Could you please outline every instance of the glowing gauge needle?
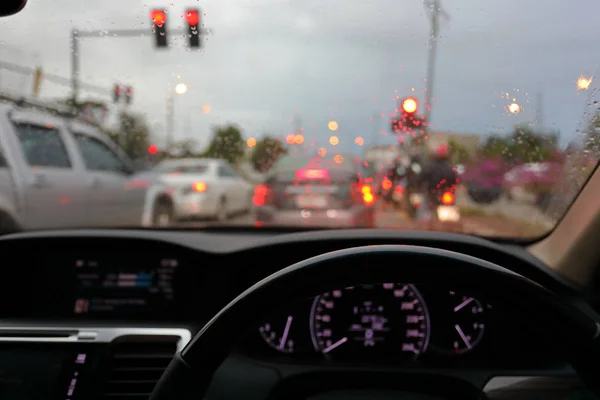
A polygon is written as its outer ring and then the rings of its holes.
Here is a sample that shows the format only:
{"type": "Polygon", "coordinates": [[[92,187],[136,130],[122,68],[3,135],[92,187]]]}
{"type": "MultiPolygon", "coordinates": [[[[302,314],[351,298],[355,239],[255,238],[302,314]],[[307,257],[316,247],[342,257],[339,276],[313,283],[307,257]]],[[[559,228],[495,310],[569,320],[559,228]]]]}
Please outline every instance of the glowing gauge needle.
{"type": "Polygon", "coordinates": [[[471,343],[470,342],[467,338],[458,324],[456,324],[455,327],[456,330],[468,349],[471,349],[472,347],[471,343]]]}
{"type": "Polygon", "coordinates": [[[473,298],[469,298],[465,300],[460,304],[458,305],[454,308],[454,312],[457,312],[463,308],[470,303],[470,302],[474,300],[473,298]]]}
{"type": "Polygon", "coordinates": [[[279,349],[283,349],[286,343],[287,339],[293,319],[292,315],[288,316],[287,320],[282,337],[280,341],[280,343],[278,347],[279,349]]]}
{"type": "Polygon", "coordinates": [[[347,337],[343,337],[343,338],[334,343],[322,350],[323,353],[327,353],[333,350],[346,342],[347,342],[348,338],[347,337]]]}

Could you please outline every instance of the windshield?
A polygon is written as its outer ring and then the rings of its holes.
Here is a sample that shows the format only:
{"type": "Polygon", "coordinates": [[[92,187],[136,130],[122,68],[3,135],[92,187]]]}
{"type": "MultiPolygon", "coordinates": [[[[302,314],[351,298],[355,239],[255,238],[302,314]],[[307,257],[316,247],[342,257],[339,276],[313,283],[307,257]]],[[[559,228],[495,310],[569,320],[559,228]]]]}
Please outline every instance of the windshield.
{"type": "Polygon", "coordinates": [[[575,8],[569,2],[534,3],[512,0],[499,2],[370,0],[357,3],[268,0],[190,1],[147,4],[110,0],[82,5],[71,0],[31,1],[21,13],[0,20],[0,183],[0,234],[21,230],[80,227],[168,227],[197,229],[209,225],[241,225],[250,227],[427,229],[506,238],[536,238],[554,228],[598,163],[600,126],[599,109],[595,98],[600,4],[595,0],[580,0],[575,8]]]}

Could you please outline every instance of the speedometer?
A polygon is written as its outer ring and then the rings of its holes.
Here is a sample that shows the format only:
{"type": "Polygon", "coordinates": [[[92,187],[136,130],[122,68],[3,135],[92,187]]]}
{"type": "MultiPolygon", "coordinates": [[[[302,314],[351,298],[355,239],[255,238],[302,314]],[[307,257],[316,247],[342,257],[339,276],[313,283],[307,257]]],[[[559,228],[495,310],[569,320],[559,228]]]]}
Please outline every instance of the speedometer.
{"type": "Polygon", "coordinates": [[[428,310],[419,291],[412,285],[391,283],[374,285],[364,285],[328,292],[314,299],[311,314],[311,330],[314,347],[328,358],[353,359],[364,357],[388,360],[413,360],[427,348],[430,334],[428,310]]]}

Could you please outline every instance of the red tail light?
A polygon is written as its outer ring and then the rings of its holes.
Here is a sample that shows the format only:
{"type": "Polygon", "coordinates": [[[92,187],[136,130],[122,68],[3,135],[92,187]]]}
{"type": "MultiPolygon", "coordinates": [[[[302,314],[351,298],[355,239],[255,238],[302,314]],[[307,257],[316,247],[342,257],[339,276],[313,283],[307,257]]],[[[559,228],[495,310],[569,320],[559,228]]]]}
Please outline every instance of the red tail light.
{"type": "Polygon", "coordinates": [[[255,187],[255,189],[253,197],[253,204],[256,206],[261,207],[259,206],[264,206],[269,203],[270,197],[270,190],[268,186],[266,185],[259,185],[255,187]]]}
{"type": "Polygon", "coordinates": [[[196,192],[201,193],[205,192],[207,190],[207,186],[206,183],[199,181],[198,182],[194,182],[192,185],[192,189],[196,192]]]}
{"type": "Polygon", "coordinates": [[[370,186],[369,185],[365,185],[361,187],[362,198],[365,205],[371,205],[375,203],[375,197],[370,186]]]}
{"type": "Polygon", "coordinates": [[[453,205],[455,201],[455,197],[453,193],[449,192],[445,192],[442,196],[441,201],[443,205],[453,205]]]}
{"type": "Polygon", "coordinates": [[[328,170],[320,169],[302,169],[304,170],[299,170],[295,172],[296,179],[328,179],[329,177],[329,172],[328,170]]]}
{"type": "Polygon", "coordinates": [[[390,179],[386,177],[387,178],[384,178],[381,185],[384,190],[389,190],[391,189],[393,185],[391,180],[390,179]]]}

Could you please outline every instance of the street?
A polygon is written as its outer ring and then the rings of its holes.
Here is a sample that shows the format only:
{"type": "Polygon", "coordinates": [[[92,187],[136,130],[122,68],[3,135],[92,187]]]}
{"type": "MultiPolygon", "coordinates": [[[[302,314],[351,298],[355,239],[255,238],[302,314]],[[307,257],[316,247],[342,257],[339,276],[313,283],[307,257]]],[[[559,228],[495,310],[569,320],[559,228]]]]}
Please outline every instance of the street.
{"type": "MultiPolygon", "coordinates": [[[[480,205],[473,203],[463,191],[458,190],[456,202],[461,211],[461,221],[457,223],[444,223],[425,220],[410,220],[402,210],[395,210],[390,206],[381,203],[377,204],[376,221],[376,228],[407,230],[449,231],[476,235],[486,237],[523,237],[528,238],[542,235],[550,228],[551,221],[538,209],[532,205],[510,201],[503,197],[495,203],[488,205],[480,205]]],[[[254,217],[249,213],[234,216],[220,225],[243,226],[254,226],[254,217]]],[[[210,221],[181,222],[179,226],[187,228],[201,228],[216,223],[210,221]]]]}

